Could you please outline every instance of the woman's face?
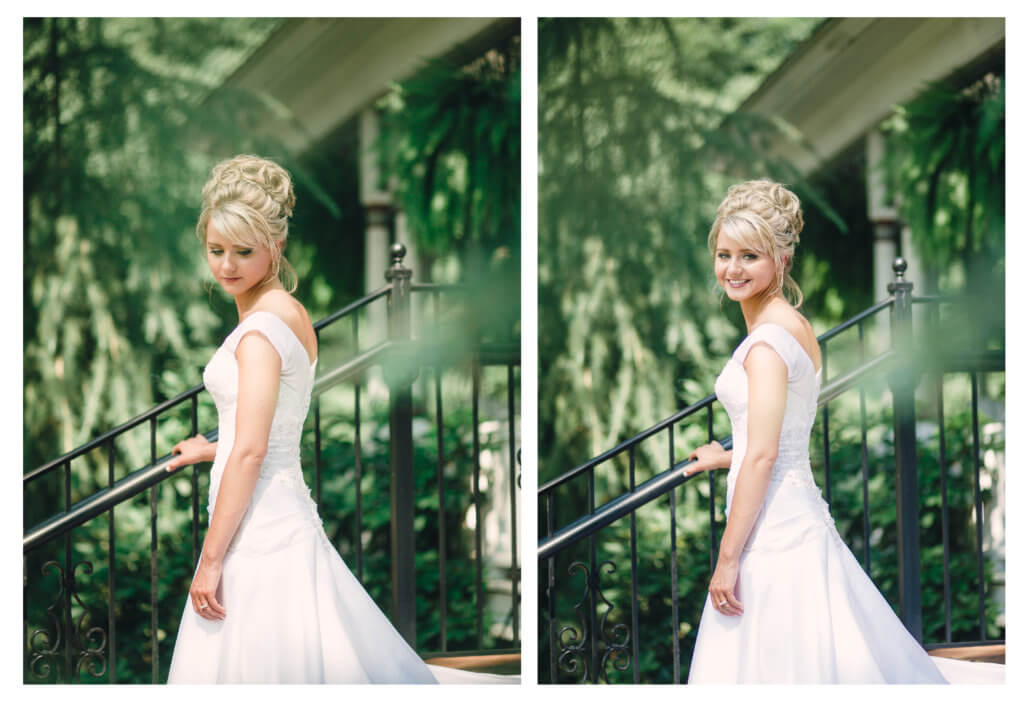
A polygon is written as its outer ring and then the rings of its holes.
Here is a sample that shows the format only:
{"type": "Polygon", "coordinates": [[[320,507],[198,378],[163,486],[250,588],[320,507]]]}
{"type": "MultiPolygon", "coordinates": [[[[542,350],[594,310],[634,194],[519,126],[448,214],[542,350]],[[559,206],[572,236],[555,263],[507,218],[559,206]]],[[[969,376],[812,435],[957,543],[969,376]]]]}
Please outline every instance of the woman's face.
{"type": "Polygon", "coordinates": [[[236,244],[222,236],[211,223],[207,227],[206,255],[208,264],[213,275],[227,293],[234,296],[244,293],[263,282],[267,277],[272,265],[272,257],[270,251],[265,246],[236,244]]]}
{"type": "Polygon", "coordinates": [[[755,298],[771,288],[776,282],[776,268],[774,260],[770,257],[741,245],[724,232],[720,232],[717,239],[715,254],[715,271],[716,279],[731,300],[739,302],[755,298]]]}

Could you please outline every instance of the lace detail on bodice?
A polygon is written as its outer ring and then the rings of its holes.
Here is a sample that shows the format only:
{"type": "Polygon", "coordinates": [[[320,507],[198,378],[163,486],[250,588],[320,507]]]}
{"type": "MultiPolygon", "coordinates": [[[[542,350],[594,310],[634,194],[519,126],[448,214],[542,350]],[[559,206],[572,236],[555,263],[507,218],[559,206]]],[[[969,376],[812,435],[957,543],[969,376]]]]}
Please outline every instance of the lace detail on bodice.
{"type": "Polygon", "coordinates": [[[776,351],[787,365],[787,396],[777,455],[771,478],[773,485],[787,484],[807,488],[816,489],[809,461],[809,442],[815,416],[820,383],[820,377],[806,351],[788,331],[776,324],[762,324],[756,328],[737,348],[718,377],[715,386],[717,396],[728,413],[732,425],[733,455],[728,477],[727,503],[731,501],[732,491],[746,451],[748,406],[748,381],[743,363],[751,347],[759,343],[764,343],[776,351]]]}
{"type": "Polygon", "coordinates": [[[211,483],[208,509],[212,511],[224,466],[230,454],[234,442],[238,389],[238,366],[234,351],[243,337],[250,332],[258,332],[269,341],[281,357],[281,374],[277,402],[268,438],[267,453],[261,466],[260,481],[277,479],[305,487],[300,467],[300,444],[303,426],[308,412],[317,362],[310,363],[305,348],[288,325],[273,313],[258,311],[249,315],[231,332],[214,354],[204,370],[203,379],[215,402],[218,414],[218,441],[217,452],[211,475],[211,483]]]}

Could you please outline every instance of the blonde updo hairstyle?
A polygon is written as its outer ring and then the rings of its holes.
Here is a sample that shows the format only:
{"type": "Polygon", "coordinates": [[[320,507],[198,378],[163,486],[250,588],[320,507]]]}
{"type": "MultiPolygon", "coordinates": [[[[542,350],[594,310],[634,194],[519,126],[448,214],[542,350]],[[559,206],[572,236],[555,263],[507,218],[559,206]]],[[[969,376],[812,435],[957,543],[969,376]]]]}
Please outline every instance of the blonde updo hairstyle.
{"type": "Polygon", "coordinates": [[[796,308],[804,301],[802,291],[790,274],[795,250],[803,224],[800,202],[796,195],[782,185],[768,180],[752,180],[730,187],[724,200],[719,206],[708,239],[708,246],[713,256],[716,250],[719,233],[723,232],[742,246],[772,258],[777,272],[776,284],[763,293],[767,298],[780,293],[796,308]]]}
{"type": "Polygon", "coordinates": [[[202,210],[197,224],[196,233],[205,250],[207,239],[207,227],[211,224],[223,236],[235,244],[247,246],[264,246],[271,252],[272,261],[271,269],[261,286],[278,277],[287,292],[293,292],[297,286],[297,275],[282,253],[288,234],[288,220],[294,208],[295,197],[290,175],[285,169],[270,160],[250,155],[240,155],[218,163],[212,170],[211,177],[202,189],[202,210]]]}

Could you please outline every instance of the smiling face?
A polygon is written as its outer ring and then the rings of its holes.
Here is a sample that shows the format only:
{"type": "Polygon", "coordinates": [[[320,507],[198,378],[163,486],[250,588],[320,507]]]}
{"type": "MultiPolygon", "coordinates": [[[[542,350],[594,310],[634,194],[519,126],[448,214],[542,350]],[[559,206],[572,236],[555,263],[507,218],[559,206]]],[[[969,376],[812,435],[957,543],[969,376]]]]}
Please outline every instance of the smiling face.
{"type": "Polygon", "coordinates": [[[726,231],[722,230],[718,235],[715,250],[715,274],[718,282],[731,300],[739,302],[756,298],[773,288],[777,283],[777,272],[775,262],[773,258],[733,239],[726,231]]]}
{"type": "Polygon", "coordinates": [[[206,228],[206,250],[207,262],[214,277],[226,292],[235,297],[250,290],[264,282],[267,278],[273,262],[270,250],[263,246],[234,242],[219,233],[211,222],[206,228]]]}

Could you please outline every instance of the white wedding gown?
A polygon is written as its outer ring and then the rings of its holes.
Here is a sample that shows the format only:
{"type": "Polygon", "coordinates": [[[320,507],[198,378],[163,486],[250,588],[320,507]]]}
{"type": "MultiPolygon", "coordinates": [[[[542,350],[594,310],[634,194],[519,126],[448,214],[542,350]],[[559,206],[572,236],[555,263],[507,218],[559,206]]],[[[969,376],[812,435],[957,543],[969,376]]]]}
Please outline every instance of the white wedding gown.
{"type": "Polygon", "coordinates": [[[812,475],[808,452],[810,435],[822,378],[805,350],[789,332],[777,324],[761,324],[737,348],[714,384],[717,395],[732,423],[733,453],[727,480],[726,511],[727,515],[746,447],[748,388],[744,361],[751,346],[762,342],[778,352],[788,368],[788,390],[777,458],[763,504],[740,559],[737,597],[745,608],[740,616],[725,616],[713,608],[709,597],[704,606],[690,668],[689,683],[1003,683],[1005,666],[930,657],[905,628],[841,539],[812,475]]]}
{"type": "Polygon", "coordinates": [[[219,599],[227,612],[224,620],[209,621],[196,614],[190,601],[186,600],[168,677],[168,683],[519,683],[519,677],[473,673],[427,665],[399,634],[344,563],[326,535],[300,468],[299,444],[313,386],[316,363],[310,364],[305,348],[285,322],[269,312],[253,312],[240,323],[213,355],[202,376],[215,401],[218,413],[219,442],[212,470],[208,509],[212,515],[223,470],[233,444],[238,373],[234,352],[242,337],[252,330],[265,336],[280,355],[282,367],[279,394],[268,442],[268,449],[252,499],[224,559],[219,599]]]}

